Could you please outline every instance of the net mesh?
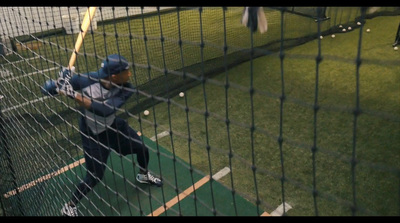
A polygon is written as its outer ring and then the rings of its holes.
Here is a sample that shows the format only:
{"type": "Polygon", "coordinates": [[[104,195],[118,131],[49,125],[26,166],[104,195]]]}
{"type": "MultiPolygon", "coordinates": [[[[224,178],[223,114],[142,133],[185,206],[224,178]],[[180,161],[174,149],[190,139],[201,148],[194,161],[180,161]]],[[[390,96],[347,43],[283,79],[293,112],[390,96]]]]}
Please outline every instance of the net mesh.
{"type": "MultiPolygon", "coordinates": [[[[380,214],[395,215],[399,213],[399,190],[389,213],[363,202],[361,206],[354,200],[345,197],[356,197],[354,188],[344,196],[333,194],[323,185],[317,193],[319,163],[314,157],[317,150],[334,160],[349,166],[348,187],[356,187],[358,180],[354,179],[357,160],[354,153],[323,148],[324,142],[316,140],[316,113],[320,107],[314,100],[319,96],[318,91],[310,97],[303,95],[291,95],[290,82],[280,81],[282,92],[273,90],[274,86],[263,87],[261,83],[253,82],[259,74],[253,68],[253,62],[258,58],[275,57],[268,62],[283,63],[286,51],[330,35],[342,33],[348,27],[360,29],[367,19],[399,15],[399,7],[360,8],[356,7],[262,7],[269,23],[267,33],[253,32],[241,24],[244,7],[99,7],[80,48],[75,64],[76,72],[81,74],[99,70],[101,63],[107,55],[118,53],[128,59],[131,65],[131,81],[136,87],[135,94],[118,112],[119,116],[131,120],[139,131],[156,136],[163,128],[171,140],[156,141],[153,162],[159,162],[160,169],[164,169],[160,160],[166,158],[176,162],[176,149],[184,161],[177,159],[181,169],[200,174],[212,174],[223,164],[231,165],[230,181],[222,182],[229,192],[235,207],[236,192],[252,203],[258,209],[250,215],[261,215],[265,210],[272,214],[278,199],[284,206],[284,211],[292,207],[286,204],[285,190],[300,189],[308,195],[304,198],[300,192],[297,197],[314,204],[299,210],[307,215],[319,215],[322,210],[333,215],[362,214],[380,214]],[[317,169],[299,179],[283,171],[287,165],[294,168],[295,159],[288,158],[284,163],[283,152],[273,155],[279,164],[270,168],[262,165],[262,160],[271,148],[282,151],[284,147],[309,149],[311,143],[312,154],[305,162],[317,169]],[[283,120],[284,110],[304,110],[314,124],[314,137],[293,136],[283,120]],[[241,104],[250,108],[247,112],[228,117],[228,102],[220,108],[213,98],[227,98],[228,88],[232,92],[229,101],[242,100],[241,104]],[[259,103],[273,104],[280,103],[271,114],[274,121],[279,124],[276,129],[269,129],[256,113],[259,103]],[[229,81],[228,71],[250,62],[247,83],[229,81]],[[262,191],[270,178],[278,182],[269,192],[278,194],[272,202],[262,191]],[[176,98],[179,92],[203,95],[197,100],[178,102],[176,98]],[[229,138],[227,142],[211,144],[210,140],[219,132],[229,138]],[[253,152],[239,151],[242,144],[230,145],[242,137],[244,145],[253,152]],[[202,151],[203,160],[191,155],[192,146],[202,151]],[[154,114],[152,120],[142,117],[141,112],[148,109],[154,114]],[[236,176],[233,167],[247,169],[246,173],[236,176]],[[172,108],[182,111],[180,118],[173,117],[172,108]],[[325,210],[333,204],[340,206],[332,212],[325,210]],[[156,110],[167,115],[156,120],[156,110]],[[167,147],[169,151],[160,153],[158,145],[167,147]],[[216,88],[212,95],[205,94],[207,88],[216,88]],[[319,195],[328,201],[318,206],[319,195]],[[267,149],[257,150],[260,140],[267,149]],[[183,129],[171,127],[185,122],[183,129]],[[175,148],[173,144],[185,145],[185,148],[175,148]],[[198,129],[190,127],[200,123],[202,127],[198,129]],[[282,129],[288,129],[289,135],[283,135],[282,129]],[[211,122],[220,124],[213,130],[211,122]],[[284,108],[284,102],[294,106],[284,108]],[[253,192],[246,191],[245,187],[251,187],[253,192]],[[256,97],[262,98],[253,104],[256,97]],[[160,104],[168,108],[155,107],[160,104]]],[[[74,102],[65,98],[42,95],[41,88],[47,79],[56,79],[60,68],[67,65],[74,48],[87,7],[1,7],[0,26],[0,57],[1,135],[1,168],[0,189],[4,215],[58,215],[61,206],[74,190],[73,185],[84,178],[85,165],[77,165],[61,173],[56,171],[80,160],[83,154],[77,118],[82,114],[74,102]]],[[[148,196],[148,202],[161,206],[169,200],[165,197],[152,196],[152,192],[135,186],[132,179],[126,181],[122,166],[120,172],[115,171],[117,163],[135,163],[134,158],[110,159],[108,170],[118,176],[104,179],[99,186],[105,190],[93,191],[95,197],[82,204],[85,215],[144,215],[140,198],[129,200],[129,191],[111,187],[114,181],[127,182],[129,189],[148,196]],[[124,205],[137,212],[121,213],[124,205]],[[123,200],[115,203],[111,201],[115,194],[123,200]]],[[[190,197],[195,204],[210,211],[206,215],[239,215],[237,207],[224,210],[224,198],[214,197],[213,189],[218,188],[212,184],[208,188],[208,197],[190,197]]],[[[323,106],[324,111],[351,114],[342,116],[343,123],[352,123],[351,118],[357,119],[360,109],[357,99],[350,108],[344,104],[323,106]]],[[[363,109],[363,113],[398,125],[400,118],[394,110],[363,109]]],[[[388,181],[398,186],[399,164],[384,166],[368,161],[367,166],[384,170],[388,181]]],[[[292,54],[288,58],[309,60],[314,68],[322,60],[320,44],[312,53],[292,54]]],[[[346,56],[324,55],[324,59],[339,63],[360,65],[360,55],[355,55],[350,59],[346,56]]],[[[383,64],[393,70],[399,64],[397,59],[367,59],[362,61],[372,64],[383,64]]],[[[354,123],[341,134],[355,146],[356,137],[354,133],[356,127],[354,123]]],[[[178,178],[166,179],[166,186],[179,193],[187,188],[177,184],[178,178]]],[[[282,67],[280,76],[270,77],[279,80],[293,71],[282,67]]],[[[172,215],[182,215],[184,210],[171,208],[172,215]]],[[[180,175],[175,164],[168,171],[175,175],[180,175]]],[[[203,215],[200,211],[186,215],[203,215]]],[[[398,136],[398,130],[394,130],[393,136],[398,136]]],[[[327,175],[332,174],[322,166],[327,175]]],[[[297,152],[284,155],[295,156],[297,152]]],[[[287,122],[297,122],[294,118],[287,122]]]]}

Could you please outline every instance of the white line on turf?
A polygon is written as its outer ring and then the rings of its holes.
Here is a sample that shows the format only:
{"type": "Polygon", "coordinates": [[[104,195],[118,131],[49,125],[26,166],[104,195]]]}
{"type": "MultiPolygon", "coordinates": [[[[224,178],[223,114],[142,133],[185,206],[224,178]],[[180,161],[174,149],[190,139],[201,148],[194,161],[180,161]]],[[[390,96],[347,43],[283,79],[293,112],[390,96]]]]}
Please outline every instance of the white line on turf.
{"type": "Polygon", "coordinates": [[[31,101],[25,102],[21,104],[8,108],[6,108],[0,111],[3,112],[7,112],[15,109],[26,105],[35,103],[40,101],[44,101],[46,99],[50,98],[49,96],[45,96],[31,101]]]}
{"type": "Polygon", "coordinates": [[[284,213],[284,205],[285,207],[285,212],[289,211],[289,210],[293,208],[289,205],[289,204],[285,202],[286,203],[283,203],[274,210],[270,215],[273,216],[282,216],[284,213]]]}
{"type": "MultiPolygon", "coordinates": [[[[195,190],[199,188],[209,181],[210,179],[209,174],[198,181],[193,185],[189,187],[184,191],[177,196],[168,201],[165,205],[160,207],[148,215],[149,216],[158,216],[173,206],[193,192],[195,190]]],[[[211,177],[215,180],[217,180],[221,178],[230,172],[230,168],[226,167],[225,167],[211,177]]]]}
{"type": "Polygon", "coordinates": [[[30,76],[36,74],[41,74],[45,72],[51,71],[59,69],[59,67],[54,67],[52,68],[46,69],[39,71],[29,73],[24,75],[18,76],[3,80],[0,81],[0,83],[6,82],[14,80],[21,78],[30,76]]]}
{"type": "MultiPolygon", "coordinates": [[[[162,132],[158,134],[157,135],[157,139],[159,139],[170,134],[169,133],[168,131],[163,131],[165,132],[162,132]]],[[[155,141],[156,139],[156,137],[154,136],[150,138],[150,140],[155,141]]]]}
{"type": "Polygon", "coordinates": [[[224,168],[220,170],[220,171],[213,175],[213,179],[215,180],[219,180],[220,179],[224,176],[230,172],[230,168],[228,167],[224,167],[224,168]]]}
{"type": "Polygon", "coordinates": [[[33,57],[28,59],[24,59],[12,62],[10,64],[20,63],[21,62],[25,62],[31,60],[38,59],[41,57],[37,56],[35,57],[33,57]]]}

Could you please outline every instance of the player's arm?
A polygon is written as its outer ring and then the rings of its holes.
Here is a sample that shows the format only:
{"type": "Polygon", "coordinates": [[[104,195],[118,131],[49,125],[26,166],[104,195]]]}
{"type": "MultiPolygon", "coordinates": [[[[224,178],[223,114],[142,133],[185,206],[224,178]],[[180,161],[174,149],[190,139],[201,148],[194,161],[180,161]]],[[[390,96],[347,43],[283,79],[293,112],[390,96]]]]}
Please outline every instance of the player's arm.
{"type": "Polygon", "coordinates": [[[97,81],[93,80],[88,77],[92,74],[91,73],[83,74],[74,74],[74,75],[67,73],[70,72],[65,69],[64,69],[58,74],[59,78],[56,80],[50,79],[45,82],[43,86],[42,85],[40,89],[43,95],[55,95],[59,94],[58,90],[56,89],[60,87],[58,83],[60,79],[66,79],[64,76],[69,75],[73,77],[68,78],[68,83],[72,86],[73,90],[79,90],[84,88],[97,81]]]}
{"type": "MultiPolygon", "coordinates": [[[[122,90],[117,94],[115,96],[108,99],[104,101],[100,101],[92,100],[90,106],[88,109],[97,115],[106,116],[108,116],[117,111],[116,109],[122,107],[120,106],[124,105],[128,98],[133,95],[134,91],[133,92],[134,88],[133,85],[129,83],[125,83],[127,84],[122,85],[122,90]]],[[[81,102],[84,103],[86,102],[81,102]]]]}
{"type": "Polygon", "coordinates": [[[74,75],[69,81],[69,83],[72,87],[73,92],[74,90],[73,97],[70,98],[72,98],[81,106],[87,109],[90,109],[92,102],[91,98],[85,96],[81,93],[76,91],[84,88],[94,83],[95,81],[96,80],[91,80],[89,79],[90,73],[87,74],[79,75],[74,75]]]}
{"type": "Polygon", "coordinates": [[[86,109],[90,109],[92,103],[91,99],[78,92],[76,92],[74,100],[81,106],[85,108],[86,109]]]}
{"type": "Polygon", "coordinates": [[[60,78],[56,81],[51,79],[45,82],[44,86],[41,87],[41,92],[46,95],[55,95],[59,94],[67,96],[73,99],[81,106],[87,109],[91,109],[92,100],[88,97],[76,91],[88,86],[96,81],[91,80],[84,75],[75,75],[69,79],[68,84],[61,83],[66,80],[60,78]]]}
{"type": "Polygon", "coordinates": [[[92,99],[86,96],[79,92],[75,91],[71,84],[67,84],[69,85],[65,85],[60,88],[57,89],[58,94],[64,95],[69,97],[75,100],[78,104],[86,109],[91,109],[92,101],[92,99]]]}

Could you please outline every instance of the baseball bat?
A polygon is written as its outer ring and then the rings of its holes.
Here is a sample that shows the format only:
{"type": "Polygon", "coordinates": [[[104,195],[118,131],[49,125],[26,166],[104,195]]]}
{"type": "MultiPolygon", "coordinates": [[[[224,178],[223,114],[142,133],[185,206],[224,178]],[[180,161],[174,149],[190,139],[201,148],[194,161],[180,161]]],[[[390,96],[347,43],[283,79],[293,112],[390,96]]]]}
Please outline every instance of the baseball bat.
{"type": "MultiPolygon", "coordinates": [[[[68,69],[71,70],[74,65],[75,62],[80,48],[83,42],[83,40],[87,32],[96,10],[96,7],[88,7],[88,8],[83,19],[80,31],[80,35],[78,35],[77,40],[76,39],[74,50],[70,58],[68,66],[68,69]]],[[[53,80],[48,80],[41,89],[42,93],[47,95],[48,94],[55,95],[57,91],[57,83],[53,80]]],[[[69,81],[69,79],[73,77],[70,75],[66,75],[65,77],[65,81],[69,81]]]]}
{"type": "Polygon", "coordinates": [[[77,38],[74,49],[74,51],[71,56],[69,62],[68,68],[71,69],[74,64],[76,60],[77,55],[82,44],[83,40],[85,36],[96,11],[96,7],[89,7],[86,12],[84,18],[82,22],[80,33],[77,38]]]}

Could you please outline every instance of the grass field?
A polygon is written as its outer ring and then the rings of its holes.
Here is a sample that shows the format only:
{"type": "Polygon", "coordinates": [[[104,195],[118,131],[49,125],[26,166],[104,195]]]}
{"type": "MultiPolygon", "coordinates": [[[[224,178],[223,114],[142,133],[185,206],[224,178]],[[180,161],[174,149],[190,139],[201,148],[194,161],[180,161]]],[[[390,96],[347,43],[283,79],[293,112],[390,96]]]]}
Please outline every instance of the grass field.
{"type": "MultiPolygon", "coordinates": [[[[359,29],[349,33],[336,34],[336,38],[326,37],[321,41],[321,54],[325,58],[319,66],[318,87],[318,103],[321,108],[317,113],[315,125],[313,105],[315,100],[316,63],[313,59],[318,53],[317,40],[285,51],[286,57],[283,63],[284,92],[288,99],[284,103],[282,111],[282,126],[280,124],[280,101],[278,97],[282,93],[281,70],[282,66],[278,55],[266,56],[238,66],[218,76],[214,79],[224,84],[226,77],[231,82],[243,86],[245,90],[230,88],[226,93],[223,87],[208,83],[204,86],[198,86],[186,92],[187,105],[184,98],[174,98],[178,103],[198,111],[186,114],[185,110],[176,106],[158,105],[149,111],[156,116],[158,133],[169,129],[181,135],[159,139],[159,143],[205,172],[214,172],[232,162],[232,166],[234,179],[224,179],[225,185],[230,186],[234,181],[234,188],[255,198],[258,192],[259,198],[275,207],[282,203],[283,191],[285,200],[294,206],[288,215],[316,215],[312,191],[313,179],[319,193],[316,201],[319,215],[352,215],[351,206],[357,204],[360,209],[357,215],[398,215],[399,200],[398,181],[400,136],[398,119],[390,120],[378,116],[363,114],[357,117],[356,136],[353,135],[355,117],[352,112],[358,99],[361,109],[388,113],[396,117],[400,111],[400,89],[399,80],[400,68],[396,63],[385,64],[384,61],[394,61],[400,59],[399,52],[392,49],[391,42],[399,17],[382,17],[366,21],[365,28],[372,29],[371,33],[364,32],[361,47],[361,58],[367,62],[362,64],[359,71],[359,99],[356,98],[356,67],[355,63],[359,37],[359,29]],[[226,111],[230,120],[234,120],[238,123],[229,125],[229,138],[225,121],[226,111]],[[256,191],[251,165],[255,165],[260,172],[256,173],[257,187],[256,191]],[[318,149],[314,156],[311,150],[315,135],[318,149]],[[251,77],[256,94],[251,97],[249,92],[251,77]],[[358,161],[353,172],[351,166],[353,152],[358,161]],[[281,149],[277,141],[282,127],[283,144],[281,149]],[[282,186],[281,179],[283,169],[287,179],[282,186]],[[253,119],[256,130],[251,138],[251,128],[253,119]],[[207,118],[203,115],[206,110],[213,115],[207,118]],[[231,161],[228,155],[231,150],[235,154],[231,161]],[[189,130],[192,141],[189,148],[188,136],[189,130]],[[268,96],[259,92],[268,92],[274,96],[268,96]],[[207,145],[211,146],[210,153],[206,150],[207,145]],[[235,157],[245,158],[246,162],[235,157]],[[356,196],[354,202],[353,192],[356,196]]],[[[143,129],[144,135],[154,135],[154,128],[149,126],[143,129]]],[[[154,124],[153,114],[143,118],[154,124]]]]}
{"type": "MultiPolygon", "coordinates": [[[[284,51],[285,59],[281,61],[278,53],[263,56],[230,69],[185,92],[185,98],[174,97],[171,104],[161,103],[151,108],[149,116],[140,115],[140,124],[137,116],[122,114],[133,127],[149,137],[164,131],[173,131],[173,136],[158,139],[159,144],[204,173],[214,173],[226,166],[231,166],[232,175],[221,179],[222,183],[242,194],[255,204],[258,198],[264,210],[271,212],[284,201],[293,207],[287,215],[294,216],[345,216],[352,215],[352,205],[357,207],[356,215],[373,215],[394,216],[399,215],[400,198],[399,189],[399,161],[400,133],[399,129],[400,95],[400,80],[399,51],[394,51],[391,46],[400,16],[389,16],[367,20],[362,34],[361,55],[362,62],[359,71],[355,65],[360,37],[358,27],[351,32],[337,33],[335,39],[328,36],[284,51]],[[318,54],[318,43],[324,60],[317,66],[315,58],[318,54]],[[353,111],[358,101],[362,112],[355,118],[353,111]],[[316,100],[320,108],[315,115],[313,108],[316,100]],[[353,156],[358,161],[352,170],[353,156]],[[226,92],[224,87],[227,80],[230,86],[226,92]],[[283,92],[285,96],[284,102],[279,99],[283,92]],[[317,196],[313,196],[313,189],[318,191],[317,196]],[[370,33],[365,32],[366,28],[372,29],[370,33]],[[252,86],[255,94],[249,93],[252,86]],[[318,149],[313,152],[313,144],[318,149]],[[227,127],[226,118],[230,121],[227,127]]],[[[29,165],[32,171],[45,172],[81,154],[77,122],[76,105],[70,100],[58,97],[15,111],[13,120],[20,126],[30,125],[11,134],[22,136],[13,138],[15,147],[35,148],[27,153],[13,157],[20,167],[16,171],[22,175],[21,180],[30,178],[22,164],[29,165]]],[[[204,48],[202,52],[197,44],[201,41],[198,27],[189,25],[199,18],[182,13],[181,26],[188,41],[181,54],[177,42],[167,40],[164,46],[156,39],[150,39],[145,45],[142,39],[135,39],[134,48],[136,63],[163,67],[164,58],[169,69],[181,68],[180,54],[186,57],[185,66],[200,60],[200,52],[207,59],[223,55],[223,23],[214,24],[207,20],[214,13],[204,10],[204,48]],[[207,45],[212,39],[218,47],[207,45]]],[[[49,71],[42,75],[28,75],[12,82],[0,82],[2,86],[9,89],[7,102],[9,107],[41,97],[39,87],[47,78],[56,76],[54,71],[49,71]]],[[[50,61],[66,65],[69,55],[61,50],[44,45],[36,52],[52,60],[46,61],[41,58],[16,66],[7,65],[7,69],[25,74],[58,66],[50,61]]],[[[250,42],[247,38],[234,38],[237,30],[244,29],[232,14],[228,14],[226,25],[236,27],[227,36],[229,45],[241,48],[249,47],[250,42]]],[[[294,38],[315,27],[315,22],[307,18],[297,17],[305,20],[286,24],[287,35],[294,38]],[[297,24],[305,25],[304,29],[297,24]]],[[[279,13],[269,18],[268,41],[279,39],[280,28],[279,13]]],[[[99,59],[79,57],[78,70],[83,71],[97,69],[99,59]]],[[[164,35],[174,40],[178,39],[175,22],[162,24],[164,35]]],[[[144,83],[149,73],[154,77],[163,73],[156,70],[149,70],[145,67],[138,67],[135,74],[144,83]]],[[[158,18],[146,20],[148,37],[157,37],[160,32],[153,23],[157,24],[158,18]]],[[[113,32],[114,25],[110,24],[105,27],[98,26],[98,31],[113,32]]],[[[109,50],[115,50],[115,39],[107,38],[109,50]]],[[[130,47],[117,49],[131,59],[130,47]]],[[[263,36],[255,33],[254,44],[262,43],[263,36]]],[[[92,54],[95,47],[88,42],[85,49],[92,54]]],[[[135,103],[132,98],[125,108],[128,112],[135,103]]],[[[74,37],[67,36],[67,46],[73,45],[74,37]]],[[[51,37],[50,41],[62,44],[64,40],[51,37]]],[[[131,32],[143,36],[143,29],[135,29],[131,32]]],[[[140,27],[141,20],[136,20],[132,27],[140,27]]],[[[97,39],[96,44],[102,43],[105,39],[97,39]]],[[[171,21],[175,14],[170,19],[163,17],[163,21],[171,21]]],[[[103,56],[106,51],[95,51],[103,56]]]]}

